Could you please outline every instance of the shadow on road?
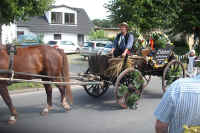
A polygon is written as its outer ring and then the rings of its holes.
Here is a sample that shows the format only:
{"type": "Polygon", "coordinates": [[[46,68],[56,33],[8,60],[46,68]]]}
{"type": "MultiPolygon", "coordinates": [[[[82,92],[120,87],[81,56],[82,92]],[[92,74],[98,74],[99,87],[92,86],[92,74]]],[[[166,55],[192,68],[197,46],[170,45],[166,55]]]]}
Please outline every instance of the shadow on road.
{"type": "Polygon", "coordinates": [[[162,98],[163,95],[164,94],[160,93],[153,92],[149,90],[144,90],[143,97],[145,99],[158,99],[162,98]]]}
{"type": "MultiPolygon", "coordinates": [[[[111,88],[102,96],[98,98],[94,98],[88,95],[82,87],[73,89],[73,94],[74,98],[73,109],[72,111],[90,111],[88,112],[96,111],[101,112],[120,111],[124,110],[117,104],[115,98],[113,88],[111,88]]],[[[33,100],[33,96],[34,98],[36,96],[34,95],[28,98],[36,102],[32,103],[31,102],[29,106],[29,100],[28,100],[24,103],[26,104],[20,105],[21,102],[23,102],[21,98],[14,104],[20,117],[19,118],[27,119],[31,119],[31,118],[40,116],[40,112],[41,112],[46,103],[46,97],[43,96],[36,100],[33,100]],[[44,101],[42,105],[41,100],[41,98],[43,102],[44,101]]],[[[54,109],[50,111],[49,115],[53,115],[61,113],[66,113],[66,112],[61,105],[60,100],[60,93],[57,91],[54,95],[53,101],[54,109]]],[[[143,94],[142,101],[145,100],[154,100],[159,99],[161,98],[163,94],[158,92],[153,91],[151,88],[146,88],[148,89],[145,89],[143,94]]],[[[8,106],[3,106],[2,108],[1,106],[0,114],[4,114],[4,115],[0,117],[0,124],[7,123],[7,120],[9,116],[9,111],[7,107],[8,106]]]]}
{"type": "MultiPolygon", "coordinates": [[[[81,89],[73,90],[74,99],[73,108],[75,110],[83,109],[88,110],[105,111],[122,110],[123,110],[116,102],[113,88],[109,88],[109,89],[103,96],[96,98],[92,97],[87,94],[83,88],[79,88],[81,89]]],[[[144,92],[142,98],[143,99],[159,99],[161,98],[163,94],[158,92],[153,92],[155,91],[150,90],[152,88],[148,88],[149,90],[144,90],[144,92]]],[[[58,96],[56,104],[57,102],[58,104],[59,98],[58,96]]]]}
{"type": "MultiPolygon", "coordinates": [[[[111,87],[103,96],[96,98],[92,97],[87,94],[83,88],[75,90],[73,92],[74,97],[73,110],[81,109],[90,110],[102,111],[106,111],[121,110],[120,106],[117,104],[116,104],[114,96],[113,90],[111,87]]],[[[59,99],[60,98],[56,99],[59,100],[59,99]]]]}

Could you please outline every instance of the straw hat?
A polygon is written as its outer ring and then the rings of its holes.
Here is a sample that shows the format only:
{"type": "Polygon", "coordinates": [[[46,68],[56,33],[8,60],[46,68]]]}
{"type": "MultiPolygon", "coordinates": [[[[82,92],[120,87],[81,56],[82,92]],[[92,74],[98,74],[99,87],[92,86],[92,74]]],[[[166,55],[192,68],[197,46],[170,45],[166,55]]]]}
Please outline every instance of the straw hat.
{"type": "Polygon", "coordinates": [[[128,24],[125,22],[123,22],[119,24],[119,27],[124,26],[127,28],[128,28],[128,24]]]}

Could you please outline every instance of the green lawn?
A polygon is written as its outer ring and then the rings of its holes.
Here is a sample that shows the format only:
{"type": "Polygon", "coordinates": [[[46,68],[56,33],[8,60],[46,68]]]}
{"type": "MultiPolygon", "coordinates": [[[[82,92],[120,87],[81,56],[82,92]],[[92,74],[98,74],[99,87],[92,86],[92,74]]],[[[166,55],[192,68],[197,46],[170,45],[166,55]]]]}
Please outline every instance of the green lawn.
{"type": "Polygon", "coordinates": [[[8,85],[8,90],[13,91],[11,90],[16,90],[30,88],[43,88],[43,85],[41,84],[35,83],[25,82],[23,83],[15,83],[9,86],[8,85]]]}

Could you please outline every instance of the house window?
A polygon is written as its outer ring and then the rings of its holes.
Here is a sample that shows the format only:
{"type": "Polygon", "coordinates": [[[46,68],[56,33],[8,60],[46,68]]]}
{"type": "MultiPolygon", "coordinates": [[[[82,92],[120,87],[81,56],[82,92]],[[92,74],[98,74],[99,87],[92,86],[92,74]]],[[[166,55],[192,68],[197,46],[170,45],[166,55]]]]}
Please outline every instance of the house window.
{"type": "Polygon", "coordinates": [[[75,14],[73,13],[65,13],[65,24],[71,24],[71,25],[75,24],[75,14]]]}
{"type": "Polygon", "coordinates": [[[54,40],[61,40],[62,39],[62,35],[60,34],[54,34],[54,40]]]}
{"type": "Polygon", "coordinates": [[[51,23],[54,24],[62,24],[62,12],[52,12],[51,15],[51,23]]]}

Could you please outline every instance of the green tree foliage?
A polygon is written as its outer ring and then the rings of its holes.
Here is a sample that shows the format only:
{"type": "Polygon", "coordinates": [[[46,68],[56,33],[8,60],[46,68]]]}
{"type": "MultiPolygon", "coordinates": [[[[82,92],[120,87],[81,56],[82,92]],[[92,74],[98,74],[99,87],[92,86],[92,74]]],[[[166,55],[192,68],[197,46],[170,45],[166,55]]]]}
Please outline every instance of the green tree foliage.
{"type": "Polygon", "coordinates": [[[103,28],[109,28],[116,27],[116,25],[115,25],[110,21],[112,20],[104,19],[96,19],[92,20],[93,24],[98,27],[103,28]]]}
{"type": "Polygon", "coordinates": [[[124,21],[126,21],[131,25],[139,27],[142,32],[150,31],[154,28],[160,28],[170,30],[171,33],[175,34],[183,32],[188,33],[193,33],[195,28],[200,26],[200,1],[198,0],[110,0],[106,7],[111,13],[110,18],[111,18],[113,22],[118,23],[124,21]]]}
{"type": "Polygon", "coordinates": [[[104,30],[99,30],[95,31],[91,31],[89,35],[89,39],[92,40],[101,39],[105,39],[104,30]]]}
{"type": "Polygon", "coordinates": [[[45,10],[48,10],[53,1],[54,0],[1,0],[0,9],[0,24],[10,24],[8,23],[13,22],[20,19],[22,20],[27,19],[27,18],[32,16],[41,15],[43,14],[45,10]]]}
{"type": "Polygon", "coordinates": [[[163,1],[165,0],[160,1],[156,0],[112,0],[106,5],[107,9],[111,12],[111,15],[110,16],[113,21],[113,22],[118,23],[125,21],[134,26],[140,28],[140,30],[144,32],[152,30],[153,28],[157,28],[165,26],[163,25],[169,21],[166,21],[168,17],[166,16],[170,11],[168,8],[167,10],[163,1]]]}
{"type": "Polygon", "coordinates": [[[172,24],[171,26],[173,29],[174,34],[182,32],[189,33],[193,33],[195,29],[196,28],[200,28],[200,1],[198,0],[179,0],[179,2],[177,2],[178,7],[180,8],[179,12],[176,12],[177,16],[177,18],[172,20],[172,24]]]}
{"type": "Polygon", "coordinates": [[[24,20],[28,19],[28,17],[36,16],[41,15],[43,15],[44,11],[48,10],[53,2],[55,0],[1,0],[0,5],[0,44],[1,42],[1,25],[5,24],[9,24],[12,22],[14,22],[20,20],[24,20]]]}

